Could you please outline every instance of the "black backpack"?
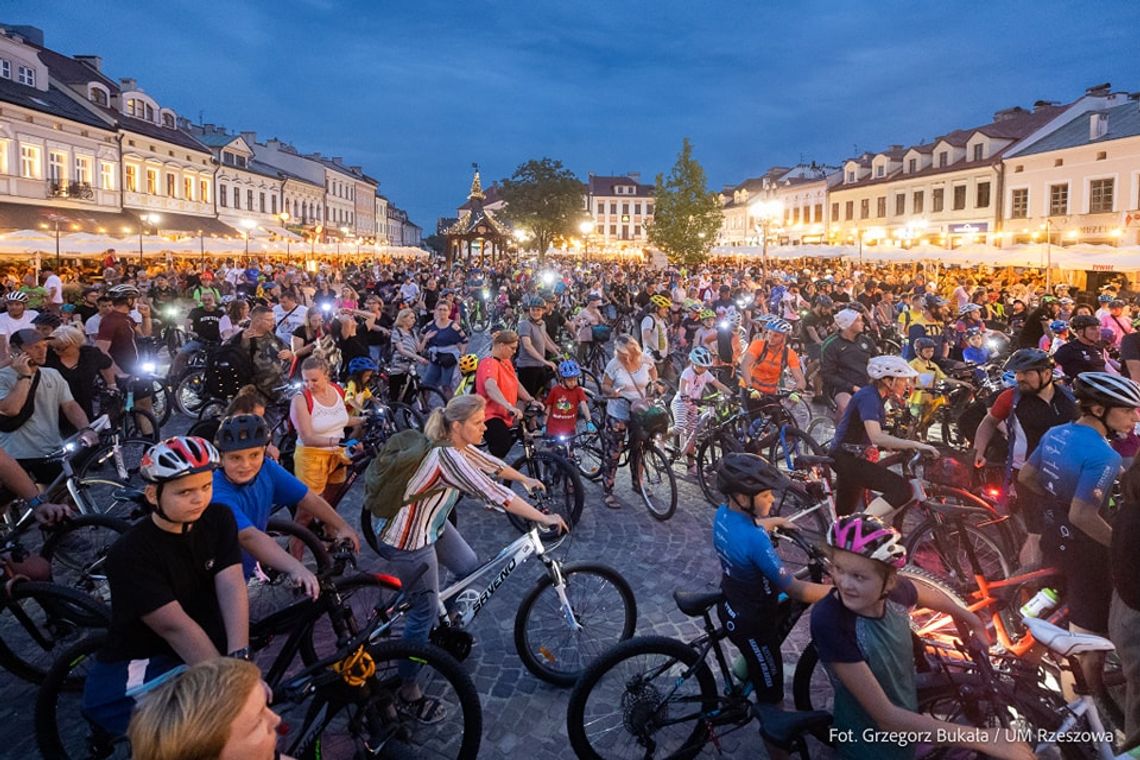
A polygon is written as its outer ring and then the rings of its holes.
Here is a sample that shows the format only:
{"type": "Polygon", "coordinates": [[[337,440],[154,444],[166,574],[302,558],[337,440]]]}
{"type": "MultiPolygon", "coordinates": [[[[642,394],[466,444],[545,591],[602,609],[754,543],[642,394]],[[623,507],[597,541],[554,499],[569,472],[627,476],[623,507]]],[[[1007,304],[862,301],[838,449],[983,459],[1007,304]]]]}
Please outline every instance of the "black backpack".
{"type": "Polygon", "coordinates": [[[208,357],[204,375],[204,391],[209,398],[224,399],[228,400],[234,397],[240,388],[252,382],[254,371],[252,356],[252,348],[243,348],[240,333],[222,345],[208,357]]]}

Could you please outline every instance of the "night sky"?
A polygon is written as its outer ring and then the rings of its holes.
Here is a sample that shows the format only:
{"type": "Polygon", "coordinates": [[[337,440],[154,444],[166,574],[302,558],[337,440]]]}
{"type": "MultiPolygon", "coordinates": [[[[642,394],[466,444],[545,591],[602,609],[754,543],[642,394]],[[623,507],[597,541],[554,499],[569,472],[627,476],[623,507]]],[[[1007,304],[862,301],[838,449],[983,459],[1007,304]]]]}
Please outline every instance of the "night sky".
{"type": "Polygon", "coordinates": [[[69,54],[100,54],[110,78],[135,77],[146,91],[184,116],[290,141],[303,151],[342,156],[381,181],[381,189],[430,234],[439,215],[450,215],[466,195],[471,162],[479,161],[486,182],[507,176],[526,159],[548,156],[559,159],[580,176],[640,171],[644,182],[671,166],[683,136],[690,136],[713,189],[759,174],[770,165],[812,161],[837,163],[855,152],[927,140],[942,133],[987,122],[995,110],[1045,99],[1069,102],[1092,85],[1110,80],[1117,90],[1140,91],[1140,1],[1094,2],[870,2],[755,2],[721,0],[465,2],[338,0],[125,1],[107,0],[9,0],[0,5],[3,22],[41,26],[48,46],[69,54]]]}

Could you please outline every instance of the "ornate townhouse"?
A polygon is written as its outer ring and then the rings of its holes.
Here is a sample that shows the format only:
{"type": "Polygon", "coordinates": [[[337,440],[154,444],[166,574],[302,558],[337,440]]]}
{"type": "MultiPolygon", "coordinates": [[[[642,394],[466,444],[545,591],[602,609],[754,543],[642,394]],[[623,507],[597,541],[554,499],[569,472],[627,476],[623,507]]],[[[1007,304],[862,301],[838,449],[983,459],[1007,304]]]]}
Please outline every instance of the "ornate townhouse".
{"type": "Polygon", "coordinates": [[[601,176],[590,173],[586,187],[586,208],[594,222],[595,230],[591,245],[600,245],[604,248],[641,248],[648,245],[648,232],[646,226],[652,221],[654,206],[654,186],[640,183],[640,173],[632,172],[623,176],[601,176]]]}
{"type": "Polygon", "coordinates": [[[773,166],[762,176],[750,179],[720,193],[724,217],[718,243],[727,246],[758,245],[763,234],[763,220],[752,206],[760,201],[772,202],[768,218],[769,244],[808,244],[826,242],[829,223],[827,197],[830,189],[841,180],[839,168],[812,163],[790,167],[773,166]]]}
{"type": "Polygon", "coordinates": [[[283,192],[284,180],[274,168],[255,159],[254,149],[241,135],[228,133],[224,128],[211,124],[189,126],[188,131],[199,141],[211,150],[217,165],[215,180],[218,218],[223,222],[243,232],[248,231],[252,237],[283,236],[290,234],[283,228],[289,219],[284,217],[283,192]]]}

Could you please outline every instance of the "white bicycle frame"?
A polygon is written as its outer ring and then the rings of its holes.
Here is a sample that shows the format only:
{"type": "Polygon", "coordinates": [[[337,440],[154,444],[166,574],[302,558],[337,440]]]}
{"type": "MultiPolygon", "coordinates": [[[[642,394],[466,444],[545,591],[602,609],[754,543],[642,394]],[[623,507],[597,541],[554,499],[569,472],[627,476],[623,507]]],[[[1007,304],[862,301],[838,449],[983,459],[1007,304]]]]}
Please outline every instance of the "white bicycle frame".
{"type": "MultiPolygon", "coordinates": [[[[1067,715],[1057,729],[1055,733],[1062,736],[1073,730],[1082,716],[1087,718],[1089,731],[1094,735],[1103,736],[1107,733],[1092,695],[1084,694],[1066,706],[1067,715]]],[[[1098,758],[1102,760],[1115,760],[1129,757],[1129,753],[1125,753],[1118,756],[1114,752],[1110,743],[1102,739],[1098,739],[1094,744],[1098,758]]],[[[1039,755],[1048,748],[1057,746],[1057,740],[1053,740],[1038,743],[1033,751],[1039,755]]]]}

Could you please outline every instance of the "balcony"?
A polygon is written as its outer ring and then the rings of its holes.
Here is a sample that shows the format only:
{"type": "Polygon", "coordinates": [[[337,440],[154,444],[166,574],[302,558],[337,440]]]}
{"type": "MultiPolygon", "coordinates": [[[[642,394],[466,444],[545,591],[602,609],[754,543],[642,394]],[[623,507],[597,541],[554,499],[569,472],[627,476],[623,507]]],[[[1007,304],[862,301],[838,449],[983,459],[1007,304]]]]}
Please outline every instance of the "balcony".
{"type": "Polygon", "coordinates": [[[72,182],[63,182],[51,181],[49,184],[49,197],[54,198],[66,198],[70,199],[94,201],[95,197],[94,190],[90,183],[74,181],[72,182]]]}

